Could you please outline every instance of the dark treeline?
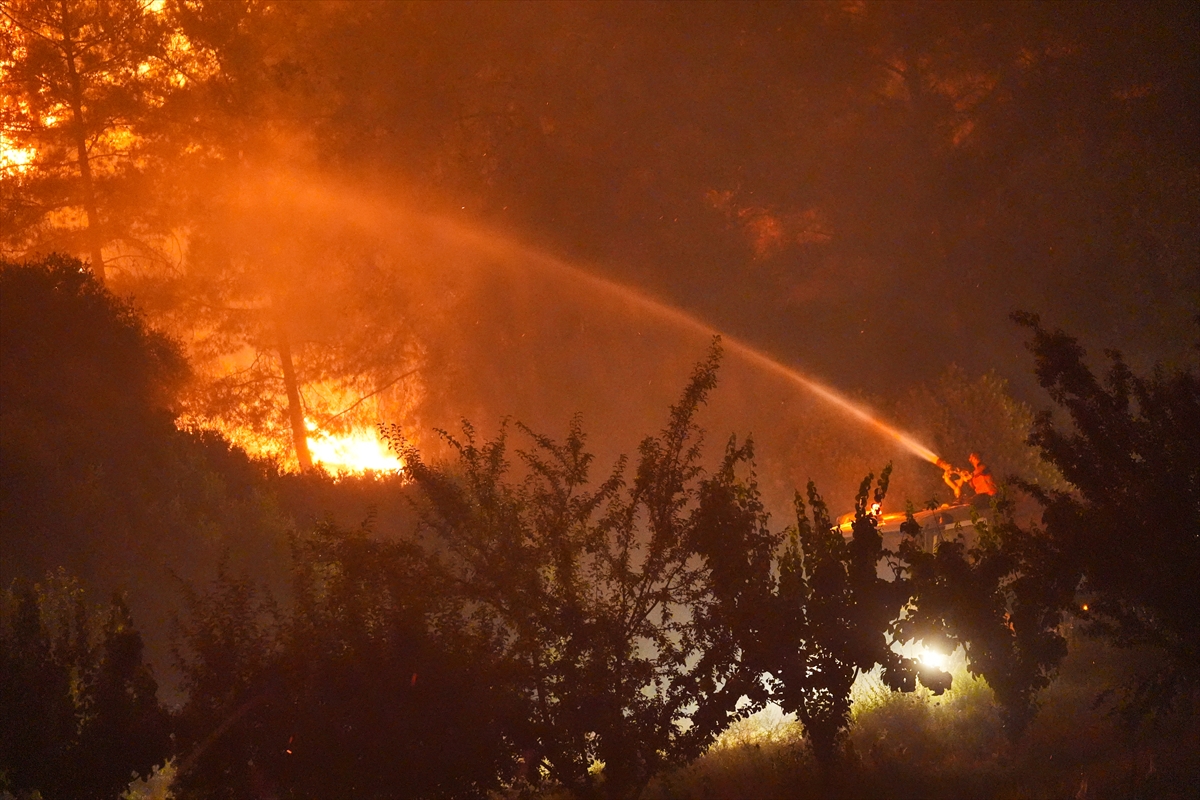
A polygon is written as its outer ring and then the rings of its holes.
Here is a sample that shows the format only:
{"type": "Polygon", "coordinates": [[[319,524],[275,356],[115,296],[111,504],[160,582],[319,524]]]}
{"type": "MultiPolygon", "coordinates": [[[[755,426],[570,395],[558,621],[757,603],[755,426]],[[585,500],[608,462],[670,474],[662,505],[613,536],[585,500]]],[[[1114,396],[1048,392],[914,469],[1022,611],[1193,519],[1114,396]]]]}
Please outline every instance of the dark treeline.
{"type": "MultiPolygon", "coordinates": [[[[469,424],[446,441],[455,458],[428,464],[394,427],[387,432],[411,483],[381,482],[374,497],[410,496],[415,527],[385,536],[364,525],[281,523],[290,496],[335,497],[342,486],[312,475],[299,486],[212,435],[176,429],[171,395],[188,369],[173,343],[148,329],[135,309],[110,295],[78,261],[58,257],[1,268],[0,546],[7,585],[0,602],[0,790],[24,797],[115,797],[133,776],[167,764],[178,797],[453,797],[562,788],[577,796],[638,797],[655,777],[698,758],[727,725],[773,702],[797,716],[827,785],[843,786],[855,763],[845,747],[852,681],[877,665],[892,689],[945,691],[950,675],[893,652],[891,640],[965,647],[970,669],[992,688],[1008,737],[1022,737],[1067,651],[1063,624],[1071,620],[1117,646],[1142,645],[1154,653],[1150,670],[1112,687],[1133,724],[1197,702],[1195,576],[1200,565],[1200,386],[1191,370],[1134,375],[1114,353],[1108,376],[1097,380],[1073,339],[1024,315],[1039,379],[1066,418],[1040,417],[1031,436],[1074,487],[1061,493],[1025,486],[1046,508],[1041,526],[1018,525],[1002,499],[977,542],[948,541],[926,551],[911,518],[898,551],[885,550],[871,506],[887,494],[890,468],[862,481],[851,536],[837,533],[815,485],[796,495],[796,519],[782,527],[767,517],[755,480],[752,442],[730,438],[717,468],[701,468],[704,439],[695,417],[718,382],[719,342],[697,367],[662,429],[608,470],[594,464],[580,420],[559,441],[519,426],[483,441],[469,424]],[[135,572],[174,564],[175,625],[176,700],[164,702],[145,653],[139,617],[163,612],[135,592],[98,606],[85,588],[145,587],[135,572]]],[[[1183,794],[1187,787],[1165,766],[1145,791],[1183,794]]]]}

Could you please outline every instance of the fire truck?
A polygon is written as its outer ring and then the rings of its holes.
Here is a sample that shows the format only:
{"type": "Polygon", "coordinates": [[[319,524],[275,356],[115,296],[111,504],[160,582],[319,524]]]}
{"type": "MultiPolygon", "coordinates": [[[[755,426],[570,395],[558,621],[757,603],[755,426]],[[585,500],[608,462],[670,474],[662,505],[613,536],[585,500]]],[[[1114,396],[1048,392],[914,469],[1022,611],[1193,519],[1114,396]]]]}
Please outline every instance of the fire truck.
{"type": "MultiPolygon", "coordinates": [[[[977,521],[986,524],[990,522],[992,515],[991,507],[980,508],[969,503],[956,503],[914,512],[914,519],[921,526],[920,541],[922,548],[928,552],[934,552],[938,544],[962,536],[965,544],[968,548],[977,543],[979,536],[977,521]]],[[[903,537],[901,526],[907,518],[907,513],[876,514],[878,533],[882,536],[884,549],[896,551],[903,537]]],[[[851,536],[855,516],[852,512],[838,517],[836,528],[846,539],[851,536]]]]}

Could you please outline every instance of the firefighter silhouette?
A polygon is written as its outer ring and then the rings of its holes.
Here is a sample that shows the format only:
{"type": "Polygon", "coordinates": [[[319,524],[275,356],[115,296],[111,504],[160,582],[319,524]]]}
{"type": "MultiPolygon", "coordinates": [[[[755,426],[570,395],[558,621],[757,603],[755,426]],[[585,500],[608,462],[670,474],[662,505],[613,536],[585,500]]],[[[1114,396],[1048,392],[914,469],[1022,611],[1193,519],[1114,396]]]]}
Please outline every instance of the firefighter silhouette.
{"type": "Polygon", "coordinates": [[[943,480],[953,492],[956,500],[962,500],[964,488],[969,490],[966,499],[977,505],[986,505],[998,491],[997,485],[987,465],[983,461],[978,451],[970,453],[968,459],[971,465],[971,470],[960,470],[941,458],[936,465],[943,469],[943,480]]]}

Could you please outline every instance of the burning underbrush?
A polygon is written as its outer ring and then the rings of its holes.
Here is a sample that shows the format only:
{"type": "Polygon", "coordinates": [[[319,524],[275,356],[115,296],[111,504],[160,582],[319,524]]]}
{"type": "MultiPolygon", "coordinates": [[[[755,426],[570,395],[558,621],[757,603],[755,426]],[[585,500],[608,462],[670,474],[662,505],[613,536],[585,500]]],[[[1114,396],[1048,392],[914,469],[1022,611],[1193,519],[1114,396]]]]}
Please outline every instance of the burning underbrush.
{"type": "MultiPolygon", "coordinates": [[[[306,455],[312,466],[335,478],[351,475],[392,474],[404,473],[403,462],[379,435],[379,421],[385,418],[405,418],[404,403],[410,403],[411,393],[391,392],[381,397],[391,386],[376,390],[348,387],[333,381],[308,383],[304,388],[304,419],[306,455]]],[[[193,401],[195,410],[182,416],[179,423],[186,427],[215,431],[253,457],[270,461],[283,471],[296,471],[299,467],[295,442],[279,412],[287,403],[273,405],[276,412],[257,415],[205,413],[200,403],[193,401]]]]}

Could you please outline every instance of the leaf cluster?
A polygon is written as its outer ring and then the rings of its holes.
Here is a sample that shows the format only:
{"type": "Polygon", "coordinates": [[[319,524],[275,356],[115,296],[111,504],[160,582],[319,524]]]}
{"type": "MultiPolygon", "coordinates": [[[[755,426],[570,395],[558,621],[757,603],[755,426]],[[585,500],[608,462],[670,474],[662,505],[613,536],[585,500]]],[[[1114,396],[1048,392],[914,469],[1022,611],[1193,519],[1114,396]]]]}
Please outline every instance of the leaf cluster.
{"type": "MultiPolygon", "coordinates": [[[[829,766],[835,759],[850,716],[850,689],[857,675],[880,664],[884,681],[895,690],[911,691],[915,686],[915,663],[892,650],[888,632],[907,599],[903,582],[881,578],[877,566],[888,557],[869,504],[874,475],[868,475],[859,489],[851,538],[845,538],[832,523],[824,502],[811,481],[807,488],[807,505],[797,491],[795,499],[797,522],[779,559],[777,588],[766,601],[774,620],[764,627],[763,667],[770,677],[765,684],[771,696],[785,711],[794,712],[805,728],[818,762],[829,766]]],[[[885,468],[873,492],[875,504],[883,501],[892,469],[885,468]]]]}
{"type": "Polygon", "coordinates": [[[1003,501],[991,521],[975,517],[974,526],[981,534],[972,547],[960,535],[940,543],[931,551],[923,546],[921,529],[910,513],[899,550],[909,594],[908,607],[894,629],[899,640],[917,639],[948,653],[960,644],[965,648],[970,672],[986,678],[1000,707],[1001,716],[1011,738],[1018,737],[1036,713],[1036,693],[1048,686],[1067,651],[1061,625],[1074,605],[1075,586],[1059,552],[1041,532],[1024,530],[1012,519],[1012,503],[1003,501]]]}
{"type": "Polygon", "coordinates": [[[47,571],[63,566],[102,593],[127,590],[155,657],[165,656],[166,621],[176,600],[170,569],[189,579],[210,575],[223,548],[264,581],[287,570],[282,514],[271,483],[272,467],[251,459],[217,434],[177,429],[174,417],[178,396],[188,377],[188,366],[174,341],[149,327],[135,308],[115,297],[77,260],[54,256],[29,264],[0,263],[0,579],[36,580],[47,571]]]}
{"type": "Polygon", "coordinates": [[[153,216],[146,195],[154,196],[147,181],[147,136],[167,95],[176,88],[168,61],[172,33],[163,14],[153,12],[145,0],[73,0],[50,4],[21,0],[5,4],[0,25],[0,49],[13,55],[4,65],[0,124],[6,146],[30,152],[29,164],[7,166],[0,175],[5,242],[19,252],[88,249],[78,212],[80,203],[94,203],[101,216],[87,221],[91,234],[135,248],[144,246],[145,221],[153,216]],[[130,202],[141,193],[142,202],[130,202]]]}
{"type": "Polygon", "coordinates": [[[493,663],[485,642],[460,634],[443,602],[445,595],[412,544],[380,542],[363,530],[345,531],[324,523],[309,534],[293,538],[294,602],[286,612],[249,581],[223,570],[203,588],[187,586],[187,613],[178,626],[176,656],[190,696],[176,721],[181,757],[176,773],[184,789],[211,797],[241,797],[266,786],[292,797],[329,797],[352,787],[357,797],[479,797],[512,772],[515,758],[498,720],[510,715],[501,676],[486,669],[493,663]]]}

